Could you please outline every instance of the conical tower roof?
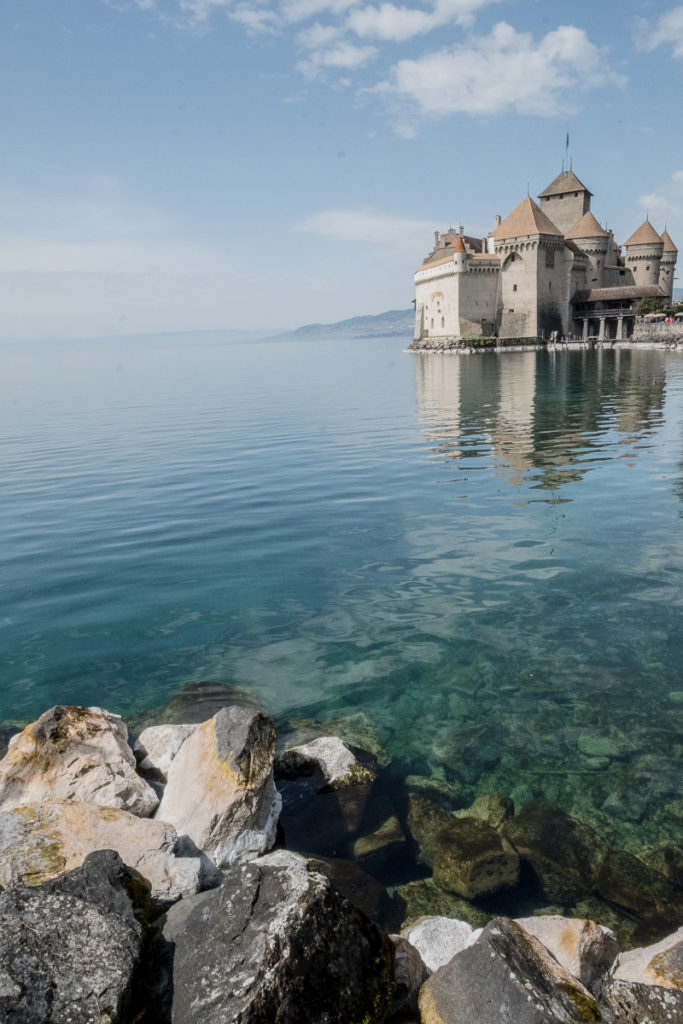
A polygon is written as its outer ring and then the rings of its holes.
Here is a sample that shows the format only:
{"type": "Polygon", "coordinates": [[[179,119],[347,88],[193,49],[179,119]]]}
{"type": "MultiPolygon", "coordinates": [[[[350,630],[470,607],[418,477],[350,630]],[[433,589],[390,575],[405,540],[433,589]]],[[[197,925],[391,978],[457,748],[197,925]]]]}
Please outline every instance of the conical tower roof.
{"type": "Polygon", "coordinates": [[[565,239],[573,239],[584,238],[588,239],[608,237],[608,232],[603,229],[592,213],[588,211],[580,219],[565,235],[565,239]]]}
{"type": "Polygon", "coordinates": [[[674,243],[670,236],[666,230],[664,230],[661,235],[661,238],[664,244],[663,252],[672,252],[676,253],[678,252],[677,248],[674,243]]]}
{"type": "Polygon", "coordinates": [[[662,239],[647,218],[623,245],[626,247],[640,245],[645,245],[661,243],[662,239]]]}
{"type": "Polygon", "coordinates": [[[466,252],[466,249],[463,237],[459,234],[456,239],[455,244],[453,247],[454,251],[463,253],[466,252]]]}
{"type": "Polygon", "coordinates": [[[539,198],[552,196],[568,192],[583,191],[592,197],[592,194],[580,181],[573,171],[562,171],[550,184],[544,191],[539,194],[539,198]]]}
{"type": "Polygon", "coordinates": [[[502,222],[493,233],[493,237],[497,240],[537,234],[552,235],[562,237],[562,233],[532,199],[527,195],[518,205],[502,222]]]}

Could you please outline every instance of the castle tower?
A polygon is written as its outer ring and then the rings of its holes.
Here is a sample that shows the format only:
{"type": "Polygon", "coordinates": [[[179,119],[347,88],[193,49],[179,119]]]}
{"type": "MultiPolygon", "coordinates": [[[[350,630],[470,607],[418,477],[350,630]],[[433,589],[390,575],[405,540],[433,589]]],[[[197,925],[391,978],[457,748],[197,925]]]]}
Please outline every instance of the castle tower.
{"type": "Polygon", "coordinates": [[[567,330],[568,296],[565,269],[565,246],[563,234],[530,197],[526,197],[493,232],[496,255],[500,258],[501,272],[501,285],[499,307],[499,336],[503,338],[528,338],[547,337],[554,331],[564,334],[567,330]]]}
{"type": "Polygon", "coordinates": [[[661,237],[664,244],[660,266],[659,283],[660,287],[667,295],[671,300],[673,293],[674,274],[677,260],[677,248],[666,230],[662,233],[661,237]]]}
{"type": "Polygon", "coordinates": [[[660,267],[663,253],[664,243],[647,218],[623,245],[626,251],[625,263],[627,268],[631,270],[636,285],[641,287],[659,285],[660,267]]]}
{"type": "Polygon", "coordinates": [[[539,196],[541,210],[563,234],[570,230],[590,209],[590,202],[592,194],[580,181],[572,171],[562,171],[539,196]]]}
{"type": "Polygon", "coordinates": [[[590,263],[587,286],[592,287],[600,287],[610,247],[610,234],[602,228],[592,213],[588,210],[570,230],[565,233],[565,239],[572,241],[587,255],[590,263]]]}

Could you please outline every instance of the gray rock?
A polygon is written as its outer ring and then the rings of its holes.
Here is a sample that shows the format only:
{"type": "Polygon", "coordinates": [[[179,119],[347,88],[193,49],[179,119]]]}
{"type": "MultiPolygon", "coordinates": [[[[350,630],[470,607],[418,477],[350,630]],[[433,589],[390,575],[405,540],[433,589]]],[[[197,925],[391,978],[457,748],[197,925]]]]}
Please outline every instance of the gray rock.
{"type": "Polygon", "coordinates": [[[431,976],[420,992],[419,1003],[423,1024],[561,1024],[575,1024],[602,1020],[595,998],[549,954],[545,947],[515,923],[504,918],[497,918],[488,924],[477,941],[459,953],[431,976]]]}
{"type": "Polygon", "coordinates": [[[397,900],[389,896],[385,887],[362,868],[354,861],[341,858],[329,858],[315,856],[308,859],[309,869],[324,875],[338,892],[376,924],[386,931],[394,931],[400,927],[401,913],[397,900]]]}
{"type": "Polygon", "coordinates": [[[683,927],[676,932],[655,944],[620,954],[607,981],[603,987],[602,998],[604,1005],[620,1024],[680,1024],[683,1020],[683,927]]]}
{"type": "Polygon", "coordinates": [[[476,928],[484,927],[495,915],[486,912],[471,902],[444,890],[435,884],[432,878],[413,881],[398,887],[396,891],[396,897],[403,909],[403,929],[419,922],[423,917],[443,916],[467,922],[476,928]]]}
{"type": "Polygon", "coordinates": [[[87,856],[97,850],[115,850],[127,866],[137,870],[150,882],[155,903],[161,907],[199,891],[204,886],[207,873],[199,856],[180,857],[176,855],[177,839],[175,829],[169,824],[149,819],[142,819],[122,810],[70,801],[24,806],[0,813],[0,885],[7,887],[40,884],[82,864],[87,856]]]}
{"type": "Polygon", "coordinates": [[[348,786],[374,782],[376,775],[371,766],[362,762],[343,740],[336,736],[324,736],[302,745],[289,748],[279,754],[275,766],[276,778],[296,778],[300,776],[309,776],[315,780],[314,787],[316,791],[337,790],[348,786]]]}
{"type": "Polygon", "coordinates": [[[417,1020],[419,1015],[417,1003],[420,989],[429,976],[429,972],[417,948],[404,937],[400,935],[391,934],[389,937],[394,946],[394,980],[395,986],[394,997],[390,1013],[391,1022],[398,1020],[417,1020]]]}
{"type": "Polygon", "coordinates": [[[597,995],[602,980],[613,964],[619,951],[617,939],[611,931],[589,920],[577,918],[569,918],[557,915],[544,915],[520,919],[516,921],[526,932],[542,942],[564,968],[577,978],[592,992],[597,995]]]}
{"type": "Polygon", "coordinates": [[[482,821],[472,818],[454,819],[442,828],[436,836],[434,850],[434,880],[439,886],[469,899],[516,885],[519,877],[519,858],[517,852],[492,828],[482,821]]]}
{"type": "Polygon", "coordinates": [[[133,750],[138,763],[138,769],[141,774],[151,776],[165,782],[170,765],[185,741],[197,728],[197,724],[165,724],[148,727],[142,731],[133,745],[133,750]]]}
{"type": "Polygon", "coordinates": [[[454,817],[469,817],[478,819],[495,829],[499,829],[503,823],[514,815],[514,803],[510,797],[500,793],[491,793],[478,796],[469,808],[454,811],[454,817]]]}
{"type": "Polygon", "coordinates": [[[48,801],[74,800],[123,809],[141,817],[150,816],[159,801],[153,789],[137,775],[135,758],[127,740],[127,729],[120,717],[98,708],[55,706],[13,738],[7,754],[0,764],[0,810],[8,810],[26,804],[35,804],[48,801]]]}
{"type": "Polygon", "coordinates": [[[347,1024],[351,1021],[379,1024],[385,1017],[393,995],[393,950],[388,938],[337,893],[321,875],[309,871],[304,859],[282,850],[231,870],[218,889],[181,901],[168,911],[161,936],[156,940],[157,961],[169,984],[165,1018],[180,1024],[223,1024],[228,1021],[252,1024],[347,1024]]]}
{"type": "Polygon", "coordinates": [[[429,867],[433,867],[436,838],[441,829],[453,820],[452,814],[441,806],[418,792],[409,792],[407,799],[407,827],[412,837],[418,845],[418,859],[429,867]]]}
{"type": "Polygon", "coordinates": [[[418,951],[430,974],[446,964],[458,953],[477,940],[482,931],[481,927],[475,930],[469,923],[446,917],[427,917],[404,930],[402,934],[418,951]]]}
{"type": "Polygon", "coordinates": [[[278,725],[279,750],[303,744],[324,736],[337,736],[351,747],[367,752],[373,756],[379,766],[387,767],[391,759],[382,745],[368,716],[363,712],[357,712],[353,714],[333,719],[324,722],[314,719],[293,719],[278,725]]]}
{"type": "Polygon", "coordinates": [[[275,731],[270,719],[252,707],[235,705],[221,710],[212,718],[198,727],[183,743],[169,767],[166,787],[155,817],[174,826],[179,835],[186,835],[219,866],[223,867],[256,857],[273,845],[281,803],[273,778],[273,758],[275,746],[275,731]]]}
{"type": "Polygon", "coordinates": [[[548,802],[538,801],[527,805],[517,814],[502,825],[501,832],[513,845],[521,857],[530,864],[548,898],[565,905],[596,890],[598,876],[607,851],[606,846],[594,830],[587,825],[569,816],[558,807],[548,802]]]}
{"type": "Polygon", "coordinates": [[[90,855],[81,868],[36,888],[20,887],[0,893],[0,1020],[20,1024],[36,1024],[49,1021],[58,1024],[110,1024],[126,1019],[133,1006],[133,985],[143,946],[143,923],[149,910],[148,889],[140,876],[126,868],[114,852],[104,851],[90,855]]]}

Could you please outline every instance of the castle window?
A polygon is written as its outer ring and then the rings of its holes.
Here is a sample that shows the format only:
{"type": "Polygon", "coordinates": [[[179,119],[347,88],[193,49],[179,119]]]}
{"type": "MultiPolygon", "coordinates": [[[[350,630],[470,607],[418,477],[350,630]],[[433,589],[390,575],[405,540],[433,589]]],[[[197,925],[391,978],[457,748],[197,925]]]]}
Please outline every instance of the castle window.
{"type": "Polygon", "coordinates": [[[435,319],[431,318],[431,321],[430,324],[432,330],[434,327],[434,320],[435,319]]]}
{"type": "Polygon", "coordinates": [[[620,270],[619,273],[620,276],[625,276],[625,270],[620,270]]]}
{"type": "Polygon", "coordinates": [[[646,271],[649,271],[650,270],[650,266],[648,264],[645,268],[646,271]]]}
{"type": "Polygon", "coordinates": [[[513,291],[516,292],[517,290],[517,284],[513,284],[513,291]]]}
{"type": "Polygon", "coordinates": [[[441,327],[444,328],[445,324],[445,322],[444,317],[441,317],[441,327]]]}
{"type": "Polygon", "coordinates": [[[552,288],[552,281],[549,281],[548,284],[548,289],[551,290],[552,288]]]}

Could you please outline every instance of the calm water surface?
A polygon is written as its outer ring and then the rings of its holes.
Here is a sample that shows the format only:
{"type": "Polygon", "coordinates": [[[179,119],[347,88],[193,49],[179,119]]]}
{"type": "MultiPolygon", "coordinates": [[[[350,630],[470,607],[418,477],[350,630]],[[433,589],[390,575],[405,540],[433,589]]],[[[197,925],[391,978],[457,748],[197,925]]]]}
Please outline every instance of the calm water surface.
{"type": "Polygon", "coordinates": [[[363,710],[392,756],[394,773],[426,775],[461,784],[466,795],[502,789],[520,802],[545,795],[628,844],[681,835],[682,642],[683,362],[682,354],[647,351],[408,356],[402,340],[211,345],[199,340],[192,346],[72,345],[0,351],[0,453],[1,721],[23,723],[57,702],[101,705],[128,716],[160,704],[189,679],[229,680],[255,691],[278,719],[311,714],[323,719],[363,710]]]}

